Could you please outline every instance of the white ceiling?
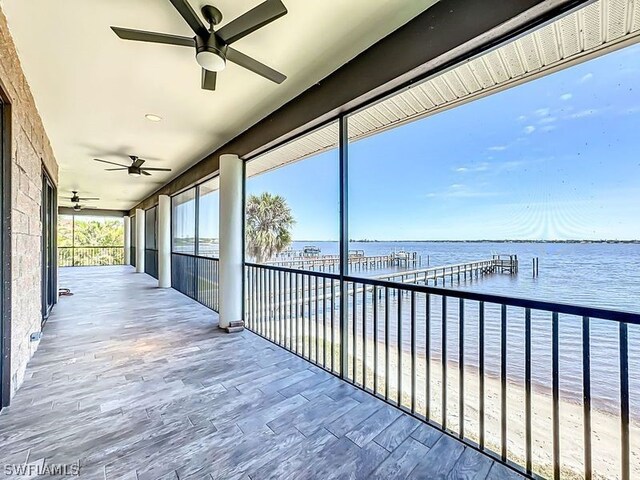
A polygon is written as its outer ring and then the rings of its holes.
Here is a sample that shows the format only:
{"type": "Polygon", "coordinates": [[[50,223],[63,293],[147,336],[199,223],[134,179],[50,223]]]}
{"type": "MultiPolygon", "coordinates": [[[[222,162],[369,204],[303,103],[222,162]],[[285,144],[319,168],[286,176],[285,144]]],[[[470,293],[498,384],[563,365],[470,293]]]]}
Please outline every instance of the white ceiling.
{"type": "MultiPolygon", "coordinates": [[[[122,41],[110,29],[110,25],[189,36],[194,34],[167,0],[0,0],[26,75],[60,167],[59,192],[62,200],[72,190],[79,190],[82,195],[102,198],[92,204],[101,208],[127,209],[202,158],[433,4],[438,0],[284,0],[289,14],[237,42],[234,47],[284,73],[289,78],[280,86],[232,64],[219,75],[216,92],[200,90],[200,70],[189,48],[122,41]],[[156,174],[151,177],[128,177],[125,172],[106,172],[103,165],[93,161],[94,157],[126,164],[128,153],[148,159],[146,166],[172,168],[173,172],[156,174]],[[159,114],[164,121],[154,123],[144,119],[147,113],[159,114]]],[[[259,4],[262,0],[217,0],[215,4],[225,16],[222,25],[259,4]]],[[[205,1],[189,0],[198,13],[205,1]]]]}

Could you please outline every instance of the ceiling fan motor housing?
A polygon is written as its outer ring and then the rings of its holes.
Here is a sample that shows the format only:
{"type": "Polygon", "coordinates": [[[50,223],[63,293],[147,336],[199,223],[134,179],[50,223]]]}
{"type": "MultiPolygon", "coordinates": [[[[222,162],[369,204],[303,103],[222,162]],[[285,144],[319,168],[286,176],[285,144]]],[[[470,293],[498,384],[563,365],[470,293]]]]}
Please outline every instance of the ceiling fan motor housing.
{"type": "Polygon", "coordinates": [[[196,58],[199,64],[204,68],[211,71],[219,71],[223,69],[226,62],[226,58],[227,46],[213,33],[211,33],[205,37],[198,35],[195,37],[196,43],[196,58]]]}

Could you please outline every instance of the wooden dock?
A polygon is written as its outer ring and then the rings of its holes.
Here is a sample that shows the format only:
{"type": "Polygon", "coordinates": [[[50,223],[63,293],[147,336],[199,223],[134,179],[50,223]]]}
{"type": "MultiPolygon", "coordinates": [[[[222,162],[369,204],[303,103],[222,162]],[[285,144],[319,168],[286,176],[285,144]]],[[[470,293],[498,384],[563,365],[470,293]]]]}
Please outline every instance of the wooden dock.
{"type": "MultiPolygon", "coordinates": [[[[366,256],[358,252],[355,253],[351,252],[348,258],[349,268],[350,272],[391,268],[416,268],[421,266],[421,258],[417,252],[398,252],[382,255],[366,256]]],[[[267,265],[305,270],[310,270],[324,272],[338,272],[340,264],[340,256],[336,255],[323,255],[319,256],[292,256],[280,258],[266,262],[267,265]]]]}
{"type": "Polygon", "coordinates": [[[437,286],[441,283],[444,287],[449,279],[449,284],[453,284],[454,281],[460,282],[490,274],[498,273],[515,274],[518,272],[518,260],[517,255],[493,255],[491,259],[480,260],[457,264],[423,268],[389,274],[379,275],[371,278],[379,280],[390,281],[400,283],[409,283],[429,285],[432,284],[437,286]]]}

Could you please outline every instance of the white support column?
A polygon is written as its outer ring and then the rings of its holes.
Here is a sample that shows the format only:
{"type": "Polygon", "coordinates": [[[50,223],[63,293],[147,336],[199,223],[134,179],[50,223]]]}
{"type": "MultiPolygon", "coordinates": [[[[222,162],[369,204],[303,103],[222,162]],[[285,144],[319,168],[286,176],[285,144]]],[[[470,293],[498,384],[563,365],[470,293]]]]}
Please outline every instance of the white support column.
{"type": "Polygon", "coordinates": [[[171,201],[169,196],[165,195],[160,195],[158,199],[157,220],[157,233],[158,263],[158,284],[159,288],[171,288],[171,201]]]}
{"type": "Polygon", "coordinates": [[[236,155],[225,154],[220,156],[219,239],[219,327],[225,329],[230,332],[242,330],[244,324],[242,316],[243,296],[243,210],[243,161],[236,155]]]}
{"type": "Polygon", "coordinates": [[[124,265],[130,265],[131,263],[130,253],[131,253],[131,220],[129,216],[124,216],[124,265]]]}
{"type": "Polygon", "coordinates": [[[135,219],[136,223],[135,227],[136,229],[136,273],[145,273],[145,211],[142,209],[136,209],[135,219]]]}

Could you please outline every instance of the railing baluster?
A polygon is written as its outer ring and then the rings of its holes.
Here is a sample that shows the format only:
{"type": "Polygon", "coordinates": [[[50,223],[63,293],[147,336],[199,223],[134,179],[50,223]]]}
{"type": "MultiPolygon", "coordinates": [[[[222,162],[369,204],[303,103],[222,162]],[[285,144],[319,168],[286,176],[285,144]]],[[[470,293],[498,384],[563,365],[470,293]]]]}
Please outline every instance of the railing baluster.
{"type": "Polygon", "coordinates": [[[307,335],[307,354],[309,360],[311,361],[313,348],[312,338],[311,340],[313,309],[312,286],[312,275],[308,273],[307,277],[308,299],[308,304],[307,335]]]}
{"type": "Polygon", "coordinates": [[[484,339],[485,331],[485,303],[482,301],[479,302],[479,354],[479,445],[482,450],[485,446],[485,376],[484,372],[485,368],[485,343],[484,339]]]}
{"type": "Polygon", "coordinates": [[[629,425],[630,418],[629,403],[629,384],[628,361],[628,328],[626,323],[620,321],[619,328],[620,370],[620,388],[621,412],[621,480],[629,480],[630,476],[630,448],[629,425]]]}
{"type": "Polygon", "coordinates": [[[305,317],[305,298],[306,300],[305,291],[305,274],[301,274],[301,319],[302,339],[301,337],[302,343],[302,357],[307,358],[306,342],[307,332],[305,317]]]}
{"type": "Polygon", "coordinates": [[[402,291],[399,287],[397,290],[397,360],[397,386],[398,390],[397,395],[397,403],[400,407],[402,404],[402,356],[402,308],[402,291]]]}
{"type": "Polygon", "coordinates": [[[584,427],[584,456],[585,480],[592,480],[592,450],[591,427],[591,382],[590,335],[590,318],[586,316],[582,318],[582,337],[583,343],[582,347],[583,361],[583,405],[584,427]]]}
{"type": "Polygon", "coordinates": [[[411,331],[411,412],[415,415],[416,407],[416,367],[417,361],[416,338],[416,292],[412,290],[410,299],[411,331]]]}
{"type": "Polygon", "coordinates": [[[323,359],[322,363],[324,369],[327,365],[326,349],[327,351],[327,341],[326,318],[327,303],[326,286],[326,280],[324,277],[322,280],[322,298],[323,303],[322,326],[322,349],[323,359]]]}
{"type": "Polygon", "coordinates": [[[279,289],[279,293],[278,297],[279,305],[278,312],[279,310],[279,343],[281,346],[285,346],[284,326],[285,312],[285,283],[284,272],[278,272],[279,289]]]}
{"type": "Polygon", "coordinates": [[[335,372],[337,371],[335,367],[335,349],[336,351],[335,342],[335,323],[334,325],[335,317],[335,308],[336,304],[335,299],[335,290],[334,279],[331,279],[331,319],[330,317],[331,325],[331,370],[335,372]]]}
{"type": "Polygon", "coordinates": [[[352,342],[352,380],[354,384],[357,384],[357,342],[356,330],[357,308],[357,295],[356,291],[357,289],[357,285],[354,281],[352,284],[352,326],[352,336],[351,334],[352,342]]]}
{"type": "Polygon", "coordinates": [[[297,272],[295,275],[295,325],[294,329],[295,345],[294,352],[299,353],[300,349],[299,342],[299,319],[300,315],[299,306],[300,295],[299,286],[299,276],[300,276],[297,272]]]}
{"type": "Polygon", "coordinates": [[[552,386],[553,408],[552,420],[553,422],[553,478],[556,479],[560,478],[560,440],[559,397],[559,330],[558,313],[553,311],[552,316],[552,386]]]}
{"type": "Polygon", "coordinates": [[[372,288],[372,298],[373,320],[373,354],[374,358],[373,363],[373,391],[377,396],[378,390],[378,304],[377,293],[378,287],[374,285],[372,288]]]}
{"type": "Polygon", "coordinates": [[[507,384],[507,306],[502,304],[501,309],[501,457],[504,462],[507,458],[507,384]]]}
{"type": "Polygon", "coordinates": [[[525,311],[525,466],[527,475],[532,473],[532,427],[531,404],[531,318],[531,309],[527,308],[525,311]]]}
{"type": "Polygon", "coordinates": [[[288,310],[287,334],[288,342],[288,348],[293,351],[295,351],[293,344],[293,324],[294,318],[293,316],[294,312],[293,299],[294,301],[293,290],[293,278],[295,274],[288,272],[289,285],[289,289],[288,302],[289,303],[288,310]]]}
{"type": "Polygon", "coordinates": [[[441,330],[441,363],[442,375],[441,388],[442,392],[441,397],[442,403],[441,407],[442,411],[442,428],[446,430],[447,426],[447,297],[442,295],[442,312],[441,319],[442,323],[441,330]]]}
{"type": "Polygon", "coordinates": [[[367,331],[366,326],[367,322],[366,311],[366,302],[367,286],[363,283],[362,298],[362,340],[363,362],[363,387],[366,391],[367,387],[367,380],[366,376],[367,368],[367,331]]]}
{"type": "Polygon", "coordinates": [[[388,401],[389,397],[390,361],[389,349],[390,335],[390,329],[389,322],[390,314],[389,299],[390,297],[389,292],[389,288],[385,287],[385,353],[385,400],[388,401]]]}
{"type": "Polygon", "coordinates": [[[320,345],[319,324],[319,304],[318,293],[319,295],[318,283],[319,277],[315,276],[315,334],[316,338],[315,357],[315,363],[318,364],[319,362],[319,349],[320,345]]]}
{"type": "Polygon", "coordinates": [[[464,382],[464,299],[460,298],[459,301],[459,341],[458,350],[459,356],[458,360],[459,368],[459,433],[460,438],[464,438],[465,403],[464,382]]]}
{"type": "Polygon", "coordinates": [[[430,421],[431,413],[430,409],[431,399],[431,382],[430,384],[431,376],[431,327],[431,297],[427,292],[425,302],[425,358],[425,397],[426,401],[425,412],[425,418],[430,421]]]}

